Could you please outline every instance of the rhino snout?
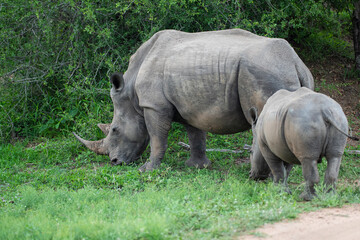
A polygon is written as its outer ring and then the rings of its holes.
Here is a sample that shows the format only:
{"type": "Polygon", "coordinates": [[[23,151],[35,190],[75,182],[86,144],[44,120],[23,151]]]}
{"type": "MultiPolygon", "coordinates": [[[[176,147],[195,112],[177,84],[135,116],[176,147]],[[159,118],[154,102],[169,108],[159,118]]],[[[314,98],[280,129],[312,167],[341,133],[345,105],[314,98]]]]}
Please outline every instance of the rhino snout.
{"type": "Polygon", "coordinates": [[[111,163],[113,166],[123,164],[124,162],[123,161],[118,159],[119,158],[113,158],[112,160],[111,158],[111,163]]]}

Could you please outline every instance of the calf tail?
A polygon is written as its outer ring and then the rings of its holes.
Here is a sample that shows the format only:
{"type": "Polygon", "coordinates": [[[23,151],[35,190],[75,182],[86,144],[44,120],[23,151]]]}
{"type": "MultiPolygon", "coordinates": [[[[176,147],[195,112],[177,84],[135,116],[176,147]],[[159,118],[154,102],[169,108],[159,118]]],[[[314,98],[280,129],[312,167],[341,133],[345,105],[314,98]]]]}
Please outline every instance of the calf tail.
{"type": "Polygon", "coordinates": [[[355,141],[359,141],[359,138],[352,136],[349,135],[345,132],[339,128],[333,120],[331,116],[331,113],[328,111],[322,111],[324,118],[325,121],[330,124],[336,129],[343,134],[349,138],[355,141]]]}

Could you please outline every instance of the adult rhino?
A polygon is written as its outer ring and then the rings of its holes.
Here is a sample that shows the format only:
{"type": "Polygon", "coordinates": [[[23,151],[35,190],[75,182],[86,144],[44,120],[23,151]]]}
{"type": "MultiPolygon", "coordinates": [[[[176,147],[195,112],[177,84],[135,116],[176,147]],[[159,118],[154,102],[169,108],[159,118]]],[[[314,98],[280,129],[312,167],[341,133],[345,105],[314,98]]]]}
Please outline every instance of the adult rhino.
{"type": "Polygon", "coordinates": [[[273,177],[275,183],[283,182],[286,188],[287,179],[293,164],[301,164],[303,173],[306,183],[305,191],[299,196],[305,200],[311,200],[315,194],[315,190],[314,185],[319,182],[319,175],[317,167],[317,163],[321,162],[323,156],[327,158],[327,167],[324,180],[326,185],[335,188],[335,183],[337,179],[342,156],[346,145],[347,136],[354,140],[360,140],[348,135],[348,121],[340,105],[335,101],[326,95],[314,92],[306,88],[300,88],[294,92],[290,92],[286,90],[280,90],[270,97],[265,105],[261,113],[257,119],[256,107],[249,110],[253,119],[253,151],[250,158],[251,162],[251,175],[256,177],[261,176],[266,177],[271,170],[273,177]]]}
{"type": "Polygon", "coordinates": [[[97,141],[87,141],[74,134],[79,141],[98,154],[109,154],[111,162],[115,165],[122,163],[129,163],[139,158],[150,141],[151,152],[149,161],[144,164],[139,170],[144,171],[155,169],[159,166],[167,148],[167,137],[173,120],[184,124],[189,137],[191,152],[190,159],[186,161],[186,165],[202,168],[211,164],[205,154],[206,142],[205,131],[220,134],[230,134],[250,129],[251,118],[248,112],[249,108],[255,106],[260,112],[268,98],[279,89],[287,89],[293,91],[303,86],[313,89],[314,85],[313,78],[310,72],[286,40],[262,37],[240,29],[218,31],[190,33],[172,30],[165,30],[157,33],[142,45],[130,59],[128,70],[123,74],[115,74],[111,76],[112,89],[110,93],[114,106],[114,117],[110,126],[100,125],[104,132],[108,132],[107,138],[97,141]]]}

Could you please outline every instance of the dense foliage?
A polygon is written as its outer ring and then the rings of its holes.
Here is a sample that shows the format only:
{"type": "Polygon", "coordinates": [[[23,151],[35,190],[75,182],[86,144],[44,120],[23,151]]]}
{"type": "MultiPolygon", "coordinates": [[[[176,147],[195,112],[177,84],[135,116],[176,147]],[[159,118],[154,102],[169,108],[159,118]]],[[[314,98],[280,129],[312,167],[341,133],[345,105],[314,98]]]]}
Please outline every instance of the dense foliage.
{"type": "MultiPolygon", "coordinates": [[[[114,71],[125,71],[129,58],[141,44],[156,32],[163,29],[176,29],[191,32],[235,28],[242,28],[261,35],[285,38],[309,52],[316,58],[330,54],[345,55],[348,44],[341,39],[350,27],[351,20],[348,10],[343,6],[336,8],[329,5],[332,1],[324,1],[308,0],[304,1],[290,0],[269,1],[237,0],[155,0],[124,0],[120,1],[100,0],[96,1],[56,0],[33,1],[15,0],[3,0],[0,7],[0,141],[6,141],[16,137],[45,135],[50,136],[68,132],[75,127],[84,131],[87,121],[110,121],[112,107],[108,92],[109,86],[107,76],[114,71]]],[[[343,1],[345,5],[349,5],[348,1],[343,1]]]]}

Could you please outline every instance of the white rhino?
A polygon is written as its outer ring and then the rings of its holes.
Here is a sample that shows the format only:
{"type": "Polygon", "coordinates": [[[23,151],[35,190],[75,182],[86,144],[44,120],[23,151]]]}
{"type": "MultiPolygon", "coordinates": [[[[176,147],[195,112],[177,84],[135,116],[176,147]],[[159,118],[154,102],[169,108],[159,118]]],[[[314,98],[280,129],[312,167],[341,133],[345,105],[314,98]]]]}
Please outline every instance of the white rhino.
{"type": "Polygon", "coordinates": [[[253,119],[252,130],[253,128],[253,151],[250,158],[251,162],[251,177],[256,178],[266,177],[271,172],[275,183],[283,182],[285,186],[292,164],[301,164],[304,178],[306,182],[306,186],[305,191],[299,196],[305,200],[311,200],[315,193],[314,185],[319,182],[319,175],[317,167],[317,163],[321,162],[322,157],[326,157],[328,163],[325,175],[325,184],[331,187],[335,188],[335,182],[337,179],[342,156],[345,148],[347,137],[357,140],[356,138],[348,136],[348,121],[340,105],[335,101],[324,94],[316,93],[309,89],[303,87],[293,92],[282,90],[278,91],[268,99],[259,117],[257,118],[256,108],[251,108],[250,113],[253,119]]]}
{"type": "Polygon", "coordinates": [[[188,133],[191,150],[191,157],[185,164],[202,168],[211,164],[205,154],[205,132],[211,132],[221,134],[230,134],[250,129],[251,118],[248,112],[249,107],[255,106],[260,111],[268,98],[279,89],[295,90],[303,86],[313,89],[314,85],[313,78],[310,72],[286,40],[262,37],[240,29],[227,30],[210,32],[188,33],[172,30],[167,30],[159,32],[143,44],[130,59],[128,70],[123,74],[113,74],[110,79],[112,83],[111,96],[114,106],[114,116],[111,125],[98,125],[107,134],[107,138],[97,141],[87,141],[74,134],[78,139],[90,149],[99,154],[109,154],[111,162],[116,165],[122,163],[129,163],[139,158],[150,141],[151,150],[150,161],[145,163],[140,169],[142,171],[151,170],[158,167],[164,155],[167,145],[167,136],[171,126],[171,122],[176,121],[184,124],[188,133]]]}

